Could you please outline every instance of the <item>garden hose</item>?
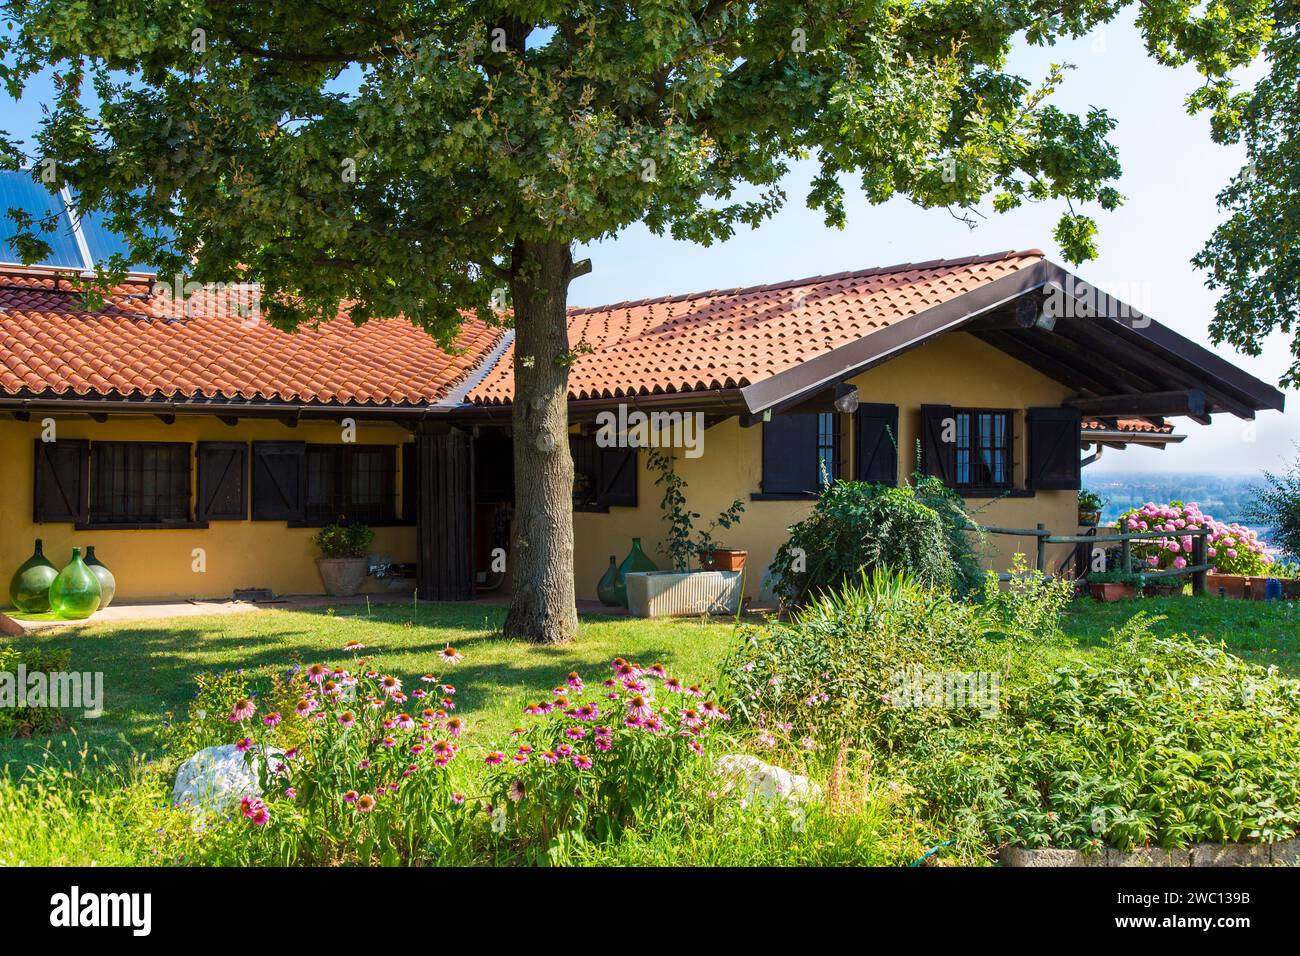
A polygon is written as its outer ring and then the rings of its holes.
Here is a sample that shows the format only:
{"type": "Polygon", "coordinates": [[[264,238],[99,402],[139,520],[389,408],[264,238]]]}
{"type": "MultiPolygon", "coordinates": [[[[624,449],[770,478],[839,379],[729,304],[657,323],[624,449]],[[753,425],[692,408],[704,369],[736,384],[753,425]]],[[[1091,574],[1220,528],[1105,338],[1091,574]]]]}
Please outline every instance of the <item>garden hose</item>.
{"type": "Polygon", "coordinates": [[[950,846],[956,843],[956,839],[950,839],[939,844],[931,848],[920,857],[909,865],[909,867],[919,867],[928,859],[944,847],[950,846]]]}

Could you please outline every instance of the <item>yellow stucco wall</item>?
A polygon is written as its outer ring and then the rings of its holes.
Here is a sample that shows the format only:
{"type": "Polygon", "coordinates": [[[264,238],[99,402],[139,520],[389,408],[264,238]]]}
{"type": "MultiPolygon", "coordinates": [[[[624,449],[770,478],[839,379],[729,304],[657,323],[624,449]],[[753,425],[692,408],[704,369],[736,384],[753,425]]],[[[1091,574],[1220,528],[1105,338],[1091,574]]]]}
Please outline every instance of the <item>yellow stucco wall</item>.
{"type": "MultiPolygon", "coordinates": [[[[73,546],[95,545],[98,558],[113,572],[122,602],[162,599],[228,598],[235,588],[270,588],[277,594],[320,594],[324,590],[314,562],[317,552],[311,540],[317,529],[288,527],[284,521],[213,521],[207,529],[76,530],[71,523],[33,523],[34,442],[41,434],[40,414],[27,423],[0,417],[0,465],[5,471],[0,497],[0,604],[8,604],[8,581],[14,569],[31,555],[34,538],[43,538],[45,554],[59,568],[68,560],[73,546]],[[194,571],[194,548],[203,548],[206,571],[194,571]]],[[[178,416],[174,424],[166,425],[153,416],[111,417],[101,424],[85,416],[54,416],[58,437],[110,441],[238,441],[271,440],[340,443],[342,426],[333,422],[301,422],[293,429],[277,421],[245,419],[230,427],[211,415],[178,416]]],[[[378,527],[371,551],[399,562],[414,562],[416,549],[413,527],[378,527]]],[[[402,444],[410,433],[392,424],[357,422],[356,441],[363,444],[402,444]]],[[[386,584],[367,578],[368,590],[387,590],[386,584]]]]}
{"type": "MultiPolygon", "coordinates": [[[[956,332],[924,345],[853,379],[862,401],[894,404],[900,407],[900,476],[910,476],[915,468],[920,405],[930,404],[1017,409],[1059,405],[1070,390],[971,336],[956,332]]],[[[736,498],[742,498],[746,510],[738,527],[717,536],[723,546],[747,549],[746,592],[758,597],[766,568],[788,536],[787,529],[810,512],[811,501],[750,501],[750,495],[760,490],[762,463],[762,427],[742,428],[735,417],[706,430],[701,457],[690,459],[677,451],[677,472],[688,482],[688,505],[703,516],[695,524],[704,527],[736,498]]],[[[659,505],[663,490],[655,485],[643,452],[639,456],[637,508],[612,507],[609,513],[578,513],[574,515],[577,596],[594,600],[596,585],[612,553],[621,562],[635,536],[661,567],[668,567],[667,558],[655,549],[663,541],[665,525],[659,505]]],[[[1073,491],[1040,492],[1032,497],[968,501],[982,524],[1031,528],[1039,521],[1057,533],[1073,533],[1077,526],[1077,494],[1073,491]]],[[[985,562],[991,569],[1006,570],[1018,549],[1034,560],[1034,540],[987,535],[985,562]]],[[[1017,484],[1023,486],[1026,446],[1023,415],[1016,415],[1014,452],[1017,484]]],[[[1053,546],[1048,557],[1054,563],[1069,553],[1069,546],[1053,546]]],[[[841,433],[851,437],[851,420],[846,416],[841,433]]]]}

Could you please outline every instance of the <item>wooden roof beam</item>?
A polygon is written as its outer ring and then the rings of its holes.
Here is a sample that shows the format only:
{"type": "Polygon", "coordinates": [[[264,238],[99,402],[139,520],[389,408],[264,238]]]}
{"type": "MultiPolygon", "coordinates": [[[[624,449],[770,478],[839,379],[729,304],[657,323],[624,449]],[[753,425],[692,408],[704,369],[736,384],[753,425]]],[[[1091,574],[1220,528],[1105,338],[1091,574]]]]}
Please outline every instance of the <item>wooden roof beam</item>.
{"type": "Polygon", "coordinates": [[[1208,417],[1208,401],[1204,392],[1197,389],[1150,393],[1091,396],[1081,396],[1065,401],[1064,405],[1078,409],[1083,414],[1095,417],[1139,417],[1148,415],[1171,416],[1186,416],[1198,420],[1208,417]]]}

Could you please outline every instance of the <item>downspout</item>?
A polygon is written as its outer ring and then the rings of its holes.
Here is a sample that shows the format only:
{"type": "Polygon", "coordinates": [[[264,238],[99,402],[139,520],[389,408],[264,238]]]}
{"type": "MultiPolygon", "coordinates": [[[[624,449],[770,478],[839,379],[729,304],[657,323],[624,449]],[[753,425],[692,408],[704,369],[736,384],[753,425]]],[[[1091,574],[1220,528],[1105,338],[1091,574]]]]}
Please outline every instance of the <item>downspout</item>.
{"type": "Polygon", "coordinates": [[[1097,461],[1101,458],[1104,451],[1104,445],[1099,442],[1095,444],[1095,453],[1081,459],[1080,464],[1081,468],[1093,463],[1097,461]]]}

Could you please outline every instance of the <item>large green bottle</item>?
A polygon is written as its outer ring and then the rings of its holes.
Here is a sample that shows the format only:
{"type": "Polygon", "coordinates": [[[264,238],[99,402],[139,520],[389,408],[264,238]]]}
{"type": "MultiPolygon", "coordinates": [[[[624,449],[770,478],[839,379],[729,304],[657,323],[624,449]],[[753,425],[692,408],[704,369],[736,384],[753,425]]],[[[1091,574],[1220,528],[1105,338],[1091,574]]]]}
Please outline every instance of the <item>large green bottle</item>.
{"type": "Polygon", "coordinates": [[[620,606],[628,607],[628,599],[626,587],[626,577],[628,573],[658,571],[657,565],[643,550],[641,544],[641,538],[633,538],[631,550],[620,565],[617,584],[620,606]]]}
{"type": "Polygon", "coordinates": [[[619,570],[615,556],[611,555],[609,559],[609,565],[600,579],[597,586],[597,595],[602,604],[608,606],[619,606],[624,603],[625,591],[620,592],[619,583],[619,570]]]}
{"type": "Polygon", "coordinates": [[[95,545],[86,547],[85,563],[100,581],[101,595],[99,609],[107,608],[111,603],[115,594],[116,584],[114,575],[97,557],[95,551],[95,545]]]}
{"type": "Polygon", "coordinates": [[[33,555],[17,569],[10,582],[9,592],[11,600],[16,610],[22,613],[44,613],[50,610],[49,588],[59,572],[43,553],[43,544],[41,539],[36,539],[33,555]]]}
{"type": "Polygon", "coordinates": [[[59,616],[66,619],[86,619],[98,609],[101,598],[101,589],[99,580],[81,558],[80,548],[73,547],[70,563],[58,575],[50,586],[49,595],[50,607],[59,616]]]}

